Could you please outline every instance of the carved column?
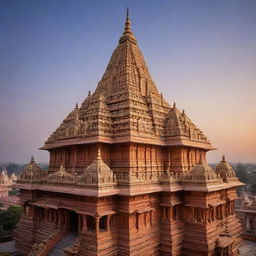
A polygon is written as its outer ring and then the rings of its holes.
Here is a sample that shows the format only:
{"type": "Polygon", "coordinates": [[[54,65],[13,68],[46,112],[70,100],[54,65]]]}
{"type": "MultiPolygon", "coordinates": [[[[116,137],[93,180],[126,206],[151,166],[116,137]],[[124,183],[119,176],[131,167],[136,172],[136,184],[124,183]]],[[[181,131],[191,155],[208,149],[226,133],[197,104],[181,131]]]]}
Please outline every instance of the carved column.
{"type": "Polygon", "coordinates": [[[83,219],[82,223],[83,223],[82,227],[82,231],[87,231],[88,230],[87,227],[87,215],[82,215],[82,221],[83,219]]]}

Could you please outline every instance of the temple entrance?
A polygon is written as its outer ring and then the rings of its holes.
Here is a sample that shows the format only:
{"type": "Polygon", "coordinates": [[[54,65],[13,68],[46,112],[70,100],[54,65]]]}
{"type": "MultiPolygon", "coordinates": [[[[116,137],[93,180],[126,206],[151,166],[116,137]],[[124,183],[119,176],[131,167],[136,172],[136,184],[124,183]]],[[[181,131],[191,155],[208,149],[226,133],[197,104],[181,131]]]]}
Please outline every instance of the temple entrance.
{"type": "Polygon", "coordinates": [[[78,214],[76,212],[72,211],[70,211],[70,231],[75,232],[79,231],[78,230],[78,214]]]}

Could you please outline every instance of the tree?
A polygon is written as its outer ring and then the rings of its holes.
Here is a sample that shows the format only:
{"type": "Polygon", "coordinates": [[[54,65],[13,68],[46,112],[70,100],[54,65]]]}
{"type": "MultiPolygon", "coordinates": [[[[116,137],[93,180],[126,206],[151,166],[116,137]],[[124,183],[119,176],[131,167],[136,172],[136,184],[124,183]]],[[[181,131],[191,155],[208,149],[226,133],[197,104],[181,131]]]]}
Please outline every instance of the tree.
{"type": "Polygon", "coordinates": [[[238,177],[240,181],[246,184],[249,184],[250,182],[250,178],[248,174],[246,166],[245,167],[242,163],[238,163],[235,169],[237,177],[238,177]]]}
{"type": "Polygon", "coordinates": [[[20,206],[10,206],[7,210],[3,211],[0,212],[0,226],[6,231],[10,231],[14,229],[15,229],[16,225],[18,222],[22,213],[22,207],[20,206]]]}

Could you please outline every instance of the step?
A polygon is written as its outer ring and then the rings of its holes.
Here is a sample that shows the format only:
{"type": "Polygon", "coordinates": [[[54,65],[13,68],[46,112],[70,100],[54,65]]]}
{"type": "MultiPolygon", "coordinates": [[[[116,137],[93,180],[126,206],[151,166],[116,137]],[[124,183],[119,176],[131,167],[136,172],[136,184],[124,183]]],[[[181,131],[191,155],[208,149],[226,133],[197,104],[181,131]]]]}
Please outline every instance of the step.
{"type": "Polygon", "coordinates": [[[64,255],[63,250],[68,247],[69,247],[74,244],[74,243],[78,237],[78,233],[74,233],[72,232],[67,234],[58,241],[49,253],[48,256],[62,256],[64,255]]]}

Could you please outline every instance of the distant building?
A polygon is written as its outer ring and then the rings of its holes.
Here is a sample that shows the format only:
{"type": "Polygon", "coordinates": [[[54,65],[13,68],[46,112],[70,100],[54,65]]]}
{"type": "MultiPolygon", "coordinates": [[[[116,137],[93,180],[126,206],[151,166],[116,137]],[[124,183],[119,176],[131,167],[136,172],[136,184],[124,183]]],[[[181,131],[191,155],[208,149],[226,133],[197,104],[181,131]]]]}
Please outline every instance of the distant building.
{"type": "Polygon", "coordinates": [[[18,178],[18,176],[13,172],[10,177],[10,178],[13,183],[17,182],[18,178]]]}
{"type": "Polygon", "coordinates": [[[65,244],[65,255],[71,256],[139,256],[143,255],[154,256],[162,255],[207,256],[213,255],[230,256],[237,256],[240,240],[241,226],[235,214],[236,187],[241,185],[230,165],[226,162],[224,157],[214,171],[206,162],[206,153],[214,148],[203,133],[184,112],[179,110],[175,103],[171,107],[158,90],[151,77],[144,59],[131,28],[129,15],[127,15],[124,31],[112,56],[105,72],[94,93],[90,93],[79,108],[78,104],[46,142],[43,148],[50,153],[49,171],[43,171],[36,163],[33,157],[23,170],[15,187],[20,189],[24,212],[17,227],[15,236],[17,248],[24,254],[37,255],[41,252],[46,253],[59,238],[58,245],[47,255],[59,255],[61,246],[65,244]]]}
{"type": "MultiPolygon", "coordinates": [[[[9,192],[11,189],[11,185],[13,184],[12,180],[8,175],[6,170],[2,170],[0,173],[0,197],[7,197],[9,192]]],[[[1,199],[0,201],[1,203],[1,199]]]]}
{"type": "Polygon", "coordinates": [[[9,177],[6,170],[2,170],[0,174],[0,198],[1,208],[3,209],[7,209],[9,206],[14,205],[18,205],[19,203],[19,197],[14,195],[9,196],[9,192],[13,190],[12,189],[13,184],[15,184],[18,178],[18,176],[13,172],[9,177]]]}
{"type": "Polygon", "coordinates": [[[244,239],[247,239],[256,241],[256,196],[253,196],[251,200],[245,192],[244,192],[241,198],[240,199],[240,204],[236,210],[237,215],[241,221],[243,230],[242,235],[244,239]]]}

